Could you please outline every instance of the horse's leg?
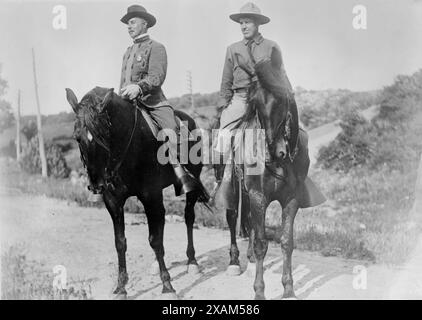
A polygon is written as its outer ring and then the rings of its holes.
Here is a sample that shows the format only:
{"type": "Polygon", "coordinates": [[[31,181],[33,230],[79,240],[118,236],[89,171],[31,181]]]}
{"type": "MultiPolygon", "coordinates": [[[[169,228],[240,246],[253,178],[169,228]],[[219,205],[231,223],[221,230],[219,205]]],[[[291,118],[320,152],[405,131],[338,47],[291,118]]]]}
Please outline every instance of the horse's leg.
{"type": "Polygon", "coordinates": [[[281,243],[281,247],[283,259],[283,267],[282,282],[284,289],[283,298],[294,298],[295,296],[294,292],[293,285],[292,269],[291,260],[293,249],[293,240],[294,220],[298,210],[298,204],[297,200],[293,198],[287,204],[283,209],[282,216],[282,226],[281,243]]]}
{"type": "Polygon", "coordinates": [[[121,297],[125,297],[127,293],[125,289],[125,285],[127,284],[128,280],[126,265],[126,255],[127,245],[125,235],[125,229],[124,216],[123,203],[125,202],[120,202],[116,199],[107,193],[104,193],[104,200],[106,207],[109,212],[113,222],[114,231],[115,239],[115,246],[117,251],[118,257],[118,279],[117,286],[113,293],[121,297]]]}
{"type": "Polygon", "coordinates": [[[255,263],[256,261],[254,255],[253,244],[254,242],[255,232],[253,228],[250,231],[248,246],[247,253],[247,257],[250,263],[255,263]]]}
{"type": "Polygon", "coordinates": [[[251,228],[250,232],[249,233],[249,239],[247,253],[248,263],[246,273],[249,277],[253,277],[256,273],[256,260],[254,255],[254,251],[253,247],[255,234],[254,228],[251,228]]]}
{"type": "Polygon", "coordinates": [[[170,275],[166,267],[164,260],[164,251],[163,240],[165,217],[165,209],[163,205],[163,199],[162,194],[160,191],[155,197],[151,197],[147,200],[144,199],[143,202],[146,214],[148,221],[149,235],[149,239],[150,245],[154,251],[156,256],[160,271],[160,277],[162,281],[163,285],[162,293],[175,293],[170,281],[170,275]]]}
{"type": "Polygon", "coordinates": [[[228,224],[230,232],[231,239],[230,252],[230,261],[229,266],[226,272],[230,275],[239,275],[240,273],[239,252],[236,240],[236,227],[238,214],[237,210],[230,209],[226,209],[226,217],[228,224]]]}
{"type": "Polygon", "coordinates": [[[263,279],[264,269],[263,263],[268,248],[268,244],[265,235],[265,217],[266,209],[268,204],[265,195],[261,191],[255,190],[249,190],[250,204],[252,224],[255,232],[253,242],[254,251],[256,262],[256,269],[254,287],[256,300],[262,300],[266,298],[264,293],[265,289],[264,278],[263,279]]]}
{"type": "Polygon", "coordinates": [[[248,262],[246,272],[245,272],[247,276],[251,277],[255,276],[256,270],[256,262],[254,254],[253,246],[255,234],[254,228],[251,226],[250,209],[250,205],[248,196],[243,196],[242,201],[242,205],[245,205],[245,207],[242,206],[242,211],[244,210],[246,211],[241,213],[244,214],[244,219],[248,219],[245,221],[245,225],[249,233],[247,254],[248,262]]]}
{"type": "Polygon", "coordinates": [[[194,207],[197,200],[197,195],[191,192],[186,195],[185,218],[185,222],[187,229],[187,237],[188,241],[186,253],[188,258],[187,269],[188,273],[195,274],[199,272],[198,264],[195,255],[195,251],[193,241],[193,226],[195,219],[195,214],[194,207]]]}

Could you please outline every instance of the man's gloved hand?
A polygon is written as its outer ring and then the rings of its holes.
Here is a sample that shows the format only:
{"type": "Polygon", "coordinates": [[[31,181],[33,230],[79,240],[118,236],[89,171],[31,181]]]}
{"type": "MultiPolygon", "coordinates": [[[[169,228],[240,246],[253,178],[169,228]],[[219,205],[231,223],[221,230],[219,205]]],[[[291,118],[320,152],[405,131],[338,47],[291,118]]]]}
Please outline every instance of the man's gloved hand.
{"type": "Polygon", "coordinates": [[[120,94],[122,97],[123,98],[127,99],[132,100],[136,99],[141,93],[141,88],[136,84],[131,84],[121,89],[121,93],[120,94]]]}

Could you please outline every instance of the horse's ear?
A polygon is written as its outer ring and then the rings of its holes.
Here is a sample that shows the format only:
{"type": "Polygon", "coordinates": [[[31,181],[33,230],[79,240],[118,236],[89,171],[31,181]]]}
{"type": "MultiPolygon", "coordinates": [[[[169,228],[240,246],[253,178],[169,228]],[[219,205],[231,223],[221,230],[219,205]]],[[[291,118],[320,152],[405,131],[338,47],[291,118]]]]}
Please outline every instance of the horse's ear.
{"type": "Polygon", "coordinates": [[[112,101],[114,92],[114,88],[112,88],[108,90],[104,97],[102,102],[100,106],[100,110],[99,111],[100,113],[105,111],[110,103],[112,101]]]}
{"type": "Polygon", "coordinates": [[[77,113],[79,112],[80,106],[79,106],[77,98],[75,94],[71,89],[67,88],[66,89],[66,96],[67,100],[71,106],[74,112],[77,113]]]}

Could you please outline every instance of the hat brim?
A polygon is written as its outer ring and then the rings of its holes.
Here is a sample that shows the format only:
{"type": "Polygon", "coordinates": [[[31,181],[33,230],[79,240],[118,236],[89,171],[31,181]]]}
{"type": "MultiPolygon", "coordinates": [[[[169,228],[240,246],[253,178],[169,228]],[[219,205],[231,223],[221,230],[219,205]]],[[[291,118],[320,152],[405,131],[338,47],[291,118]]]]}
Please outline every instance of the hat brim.
{"type": "Polygon", "coordinates": [[[240,19],[243,18],[251,18],[261,25],[270,22],[270,18],[269,18],[266,16],[260,14],[252,13],[235,13],[237,14],[232,14],[228,17],[234,21],[238,23],[240,23],[240,19]]]}
{"type": "Polygon", "coordinates": [[[152,15],[148,13],[144,12],[131,12],[126,14],[121,18],[121,20],[120,21],[126,24],[127,24],[129,20],[135,17],[138,17],[143,19],[146,20],[148,27],[149,28],[155,25],[156,23],[156,18],[152,15]]]}

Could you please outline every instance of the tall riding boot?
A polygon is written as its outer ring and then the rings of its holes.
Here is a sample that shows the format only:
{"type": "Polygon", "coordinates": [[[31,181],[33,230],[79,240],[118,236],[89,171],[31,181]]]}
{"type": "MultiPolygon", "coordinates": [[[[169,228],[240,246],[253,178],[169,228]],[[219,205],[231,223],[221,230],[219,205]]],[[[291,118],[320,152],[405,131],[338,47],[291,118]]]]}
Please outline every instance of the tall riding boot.
{"type": "Polygon", "coordinates": [[[188,193],[195,190],[199,191],[199,187],[197,182],[196,181],[185,169],[180,163],[175,163],[177,164],[172,164],[173,168],[174,171],[177,178],[182,185],[182,194],[184,193],[188,193]]]}
{"type": "Polygon", "coordinates": [[[219,189],[224,176],[225,166],[224,159],[224,155],[220,153],[215,157],[218,159],[217,163],[213,164],[214,173],[216,181],[214,184],[213,191],[212,189],[211,195],[212,203],[213,201],[214,203],[217,192],[219,189]]]}
{"type": "Polygon", "coordinates": [[[224,157],[221,153],[219,156],[219,162],[215,164],[214,165],[214,172],[217,184],[219,185],[222,180],[224,175],[225,165],[224,161],[224,157]]]}

